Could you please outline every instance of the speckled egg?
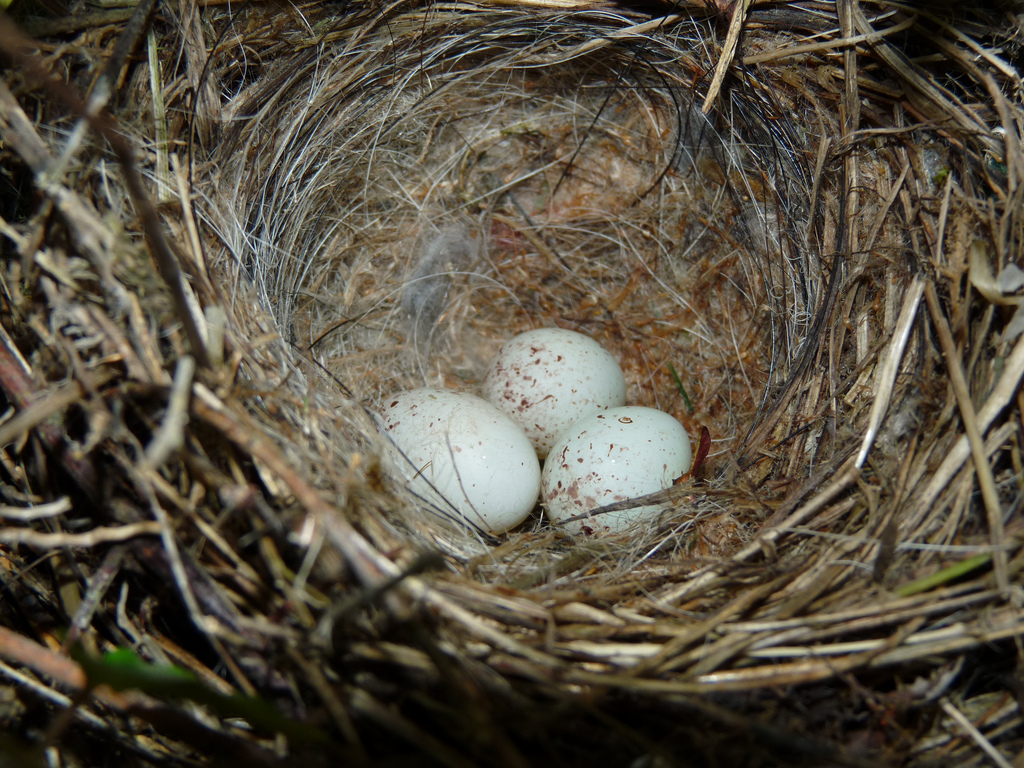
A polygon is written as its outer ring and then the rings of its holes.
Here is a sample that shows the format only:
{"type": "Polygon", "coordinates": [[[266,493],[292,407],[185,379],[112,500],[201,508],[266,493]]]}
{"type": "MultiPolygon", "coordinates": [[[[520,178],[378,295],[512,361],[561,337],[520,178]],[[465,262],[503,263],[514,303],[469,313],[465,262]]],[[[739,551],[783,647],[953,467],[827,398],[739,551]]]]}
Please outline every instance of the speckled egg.
{"type": "Polygon", "coordinates": [[[623,405],[625,401],[625,380],[616,359],[593,339],[575,332],[556,328],[545,328],[522,333],[506,343],[490,366],[483,384],[483,396],[522,426],[541,459],[545,457],[559,435],[577,421],[600,411],[623,405]]]}
{"type": "MultiPolygon", "coordinates": [[[[689,469],[692,459],[690,442],[685,428],[673,417],[656,409],[630,406],[610,409],[593,415],[576,423],[555,442],[545,462],[542,476],[541,499],[550,520],[557,523],[598,508],[664,490],[689,469]]],[[[657,517],[663,507],[659,505],[649,505],[600,515],[566,525],[571,532],[621,532],[640,520],[657,517]]]]}
{"type": "Polygon", "coordinates": [[[406,479],[411,490],[447,518],[467,523],[491,533],[501,533],[521,523],[537,504],[540,480],[540,466],[533,447],[520,426],[490,403],[476,396],[439,389],[426,388],[399,393],[384,400],[378,423],[393,443],[391,469],[406,479]]]}

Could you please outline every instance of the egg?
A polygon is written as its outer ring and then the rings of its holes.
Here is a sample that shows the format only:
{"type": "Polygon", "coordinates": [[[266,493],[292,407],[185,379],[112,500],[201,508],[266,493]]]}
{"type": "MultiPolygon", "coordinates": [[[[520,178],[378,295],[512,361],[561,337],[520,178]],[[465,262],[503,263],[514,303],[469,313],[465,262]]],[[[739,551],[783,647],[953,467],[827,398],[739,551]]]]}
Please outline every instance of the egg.
{"type": "Polygon", "coordinates": [[[506,343],[490,366],[483,383],[482,395],[522,426],[541,459],[546,456],[557,437],[579,419],[625,403],[625,379],[616,359],[596,341],[580,333],[556,328],[545,328],[522,333],[506,343]]]}
{"type": "MultiPolygon", "coordinates": [[[[593,415],[576,423],[554,443],[544,465],[541,490],[541,498],[549,519],[557,523],[598,508],[664,490],[689,469],[692,460],[690,441],[685,429],[673,416],[651,408],[630,406],[610,409],[593,415]]],[[[598,515],[566,526],[572,532],[621,532],[640,520],[656,518],[664,506],[655,504],[598,515]]]]}
{"type": "Polygon", "coordinates": [[[540,467],[535,451],[521,427],[491,404],[476,396],[439,389],[426,388],[399,393],[384,400],[378,424],[393,442],[392,468],[405,477],[411,490],[445,515],[491,533],[501,533],[521,523],[535,507],[539,495],[540,467]]]}

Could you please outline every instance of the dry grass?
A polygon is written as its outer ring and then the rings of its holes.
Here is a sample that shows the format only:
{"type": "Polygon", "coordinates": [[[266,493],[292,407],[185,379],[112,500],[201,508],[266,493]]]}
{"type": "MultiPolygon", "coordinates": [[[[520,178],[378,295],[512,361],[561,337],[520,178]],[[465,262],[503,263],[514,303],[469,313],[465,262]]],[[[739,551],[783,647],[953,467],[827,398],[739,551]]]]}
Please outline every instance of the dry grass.
{"type": "Polygon", "coordinates": [[[3,22],[0,45],[15,62],[0,90],[5,179],[1,384],[9,409],[0,427],[0,568],[5,575],[0,632],[7,751],[22,750],[25,764],[90,764],[112,749],[138,765],[331,763],[757,765],[1013,765],[1022,753],[1019,669],[1024,342],[1004,334],[1017,299],[992,293],[981,273],[1021,263],[1022,112],[1015,18],[847,3],[683,9],[659,19],[618,10],[433,5],[195,8],[163,12],[132,58],[113,42],[135,34],[109,15],[31,22],[37,46],[3,22]],[[438,528],[380,469],[378,440],[366,412],[388,391],[428,383],[472,390],[492,352],[516,331],[548,325],[584,330],[623,361],[631,401],[660,407],[713,438],[705,473],[669,493],[663,518],[627,536],[573,538],[538,519],[498,541],[438,528]],[[148,662],[186,668],[210,691],[260,696],[289,720],[223,711],[217,699],[140,684],[85,692],[92,654],[127,646],[148,662]],[[86,119],[81,90],[110,58],[111,115],[86,119]],[[668,367],[679,370],[692,410],[668,367]],[[723,45],[742,26],[734,54],[723,45]]]}

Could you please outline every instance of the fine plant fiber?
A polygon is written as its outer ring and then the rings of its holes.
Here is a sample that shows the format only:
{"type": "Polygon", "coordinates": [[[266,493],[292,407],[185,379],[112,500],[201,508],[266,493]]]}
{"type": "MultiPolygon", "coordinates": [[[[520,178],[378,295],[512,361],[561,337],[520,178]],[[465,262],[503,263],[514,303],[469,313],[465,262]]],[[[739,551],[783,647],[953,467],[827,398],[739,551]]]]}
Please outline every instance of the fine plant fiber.
{"type": "Polygon", "coordinates": [[[590,333],[617,352],[632,379],[632,400],[669,409],[679,407],[665,362],[684,365],[706,407],[688,425],[693,432],[700,419],[714,418],[719,451],[737,443],[807,335],[811,313],[822,310],[818,223],[807,216],[809,160],[777,100],[754,83],[735,89],[724,113],[706,117],[698,111],[703,95],[698,57],[709,22],[676,23],[666,35],[608,38],[635,23],[617,13],[555,14],[536,20],[515,11],[466,16],[435,12],[392,19],[387,36],[347,48],[348,56],[317,54],[239,95],[237,113],[264,115],[228,131],[218,165],[237,174],[221,199],[224,230],[243,226],[230,255],[245,267],[287,336],[370,402],[397,388],[475,380],[509,331],[561,324],[590,333]],[[459,230],[474,242],[445,257],[440,244],[459,230]],[[230,158],[252,154],[257,160],[237,169],[230,158]],[[435,257],[453,268],[434,275],[435,257]],[[421,319],[407,327],[410,311],[421,319]]]}
{"type": "Polygon", "coordinates": [[[11,63],[0,83],[0,396],[0,654],[2,751],[29,766],[127,761],[142,765],[765,765],[1011,765],[1021,762],[1024,341],[1018,336],[1024,176],[1021,18],[1004,9],[848,1],[620,7],[551,3],[184,4],[51,15],[15,1],[0,21],[0,48],[11,63]],[[500,344],[522,330],[553,326],[584,332],[613,353],[626,373],[628,401],[667,411],[711,445],[701,469],[656,497],[663,513],[619,536],[571,535],[536,511],[521,527],[496,537],[462,524],[449,504],[406,489],[372,415],[389,393],[426,385],[473,393],[500,344]],[[187,669],[191,693],[178,700],[152,682],[187,669]],[[131,689],[84,688],[97,668],[131,689]]]}

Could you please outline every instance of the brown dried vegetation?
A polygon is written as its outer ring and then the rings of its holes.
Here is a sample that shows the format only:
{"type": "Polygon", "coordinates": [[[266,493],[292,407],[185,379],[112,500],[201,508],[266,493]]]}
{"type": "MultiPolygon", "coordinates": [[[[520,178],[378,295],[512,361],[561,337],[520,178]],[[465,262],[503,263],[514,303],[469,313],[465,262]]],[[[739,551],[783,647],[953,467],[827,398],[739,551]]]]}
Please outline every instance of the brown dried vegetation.
{"type": "Polygon", "coordinates": [[[0,21],[0,47],[12,64],[0,86],[2,289],[0,468],[0,720],[8,733],[0,748],[32,764],[90,765],[115,756],[136,765],[352,764],[1009,765],[1021,762],[1024,439],[1024,341],[1010,333],[1019,301],[1008,265],[1022,265],[1021,20],[1008,11],[919,9],[866,2],[755,3],[674,8],[657,15],[606,7],[470,4],[163,6],[144,24],[146,7],[0,21]],[[552,325],[585,331],[622,361],[632,402],[660,407],[713,439],[706,467],[662,496],[666,514],[628,536],[573,538],[537,518],[500,540],[441,526],[383,470],[370,411],[387,392],[427,383],[471,391],[497,347],[517,331],[552,325]],[[161,699],[154,690],[91,689],[71,647],[93,654],[130,646],[145,662],[185,667],[211,691],[259,696],[296,726],[223,715],[209,701],[161,699]]]}

